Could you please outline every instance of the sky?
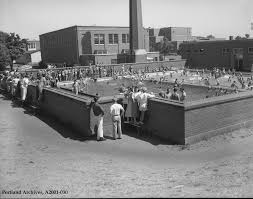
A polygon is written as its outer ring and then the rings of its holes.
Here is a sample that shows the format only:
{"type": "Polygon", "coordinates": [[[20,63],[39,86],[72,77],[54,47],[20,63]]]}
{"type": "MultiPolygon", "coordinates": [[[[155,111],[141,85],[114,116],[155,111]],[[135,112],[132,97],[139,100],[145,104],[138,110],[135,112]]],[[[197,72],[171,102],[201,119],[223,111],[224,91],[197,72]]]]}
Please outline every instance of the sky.
{"type": "MultiPolygon", "coordinates": [[[[129,0],[0,0],[0,30],[8,33],[13,32],[19,34],[21,38],[34,39],[39,39],[39,35],[48,32],[75,25],[86,26],[92,25],[103,26],[129,26],[129,0]]],[[[253,31],[250,30],[250,23],[253,22],[253,0],[142,0],[142,5],[143,23],[144,27],[158,28],[165,27],[192,27],[192,36],[206,36],[211,34],[218,38],[227,38],[231,35],[236,36],[238,35],[243,36],[247,33],[253,37],[253,31]]]]}

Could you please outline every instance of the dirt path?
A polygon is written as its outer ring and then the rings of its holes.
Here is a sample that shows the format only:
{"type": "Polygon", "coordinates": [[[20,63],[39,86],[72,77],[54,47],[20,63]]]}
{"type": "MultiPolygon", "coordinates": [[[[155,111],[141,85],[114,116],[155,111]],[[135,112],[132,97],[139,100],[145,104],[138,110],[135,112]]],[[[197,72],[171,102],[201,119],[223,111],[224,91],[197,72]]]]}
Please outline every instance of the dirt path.
{"type": "Polygon", "coordinates": [[[0,95],[0,182],[0,198],[55,197],[182,197],[248,197],[253,196],[253,134],[250,129],[242,129],[225,135],[217,136],[207,141],[203,141],[187,147],[173,146],[158,144],[152,144],[152,142],[136,139],[130,136],[124,135],[123,139],[115,141],[110,140],[100,143],[90,140],[84,140],[62,126],[45,118],[37,118],[27,113],[24,109],[17,107],[0,95]],[[7,194],[6,192],[11,190],[22,191],[22,194],[7,194]],[[46,190],[58,190],[58,194],[47,194],[46,190]],[[40,193],[25,194],[24,191],[32,191],[40,193]]]}

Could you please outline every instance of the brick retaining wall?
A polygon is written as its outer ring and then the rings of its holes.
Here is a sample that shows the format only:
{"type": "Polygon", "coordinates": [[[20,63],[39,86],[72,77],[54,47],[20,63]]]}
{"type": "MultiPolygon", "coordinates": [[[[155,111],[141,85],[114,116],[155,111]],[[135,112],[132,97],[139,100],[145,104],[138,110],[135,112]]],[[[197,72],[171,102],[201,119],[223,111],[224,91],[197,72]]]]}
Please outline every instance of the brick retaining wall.
{"type": "MultiPolygon", "coordinates": [[[[181,103],[154,98],[149,100],[147,113],[144,127],[153,134],[173,144],[182,144],[193,143],[215,135],[231,131],[238,128],[251,126],[253,123],[253,92],[251,91],[210,98],[197,101],[181,103]]],[[[44,88],[44,100],[42,104],[42,109],[49,114],[66,125],[70,126],[75,130],[85,136],[91,135],[90,126],[90,115],[91,97],[87,96],[77,96],[74,94],[57,89],[49,88],[44,88]]],[[[100,103],[105,110],[104,123],[105,131],[111,131],[111,120],[109,112],[109,108],[112,103],[112,98],[108,97],[104,99],[101,99],[100,103]]],[[[29,85],[28,90],[28,101],[32,102],[36,102],[37,96],[35,86],[29,85]]]]}

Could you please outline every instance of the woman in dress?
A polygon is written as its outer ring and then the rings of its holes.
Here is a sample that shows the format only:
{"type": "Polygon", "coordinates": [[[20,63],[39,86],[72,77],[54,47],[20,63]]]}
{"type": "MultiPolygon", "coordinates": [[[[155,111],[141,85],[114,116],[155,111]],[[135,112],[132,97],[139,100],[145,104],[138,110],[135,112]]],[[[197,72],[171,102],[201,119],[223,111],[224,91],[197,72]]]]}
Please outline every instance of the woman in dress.
{"type": "Polygon", "coordinates": [[[132,88],[129,88],[127,92],[126,99],[127,97],[127,106],[125,114],[126,120],[126,122],[128,122],[132,121],[132,116],[133,118],[132,111],[133,100],[132,96],[133,92],[132,88]]]}

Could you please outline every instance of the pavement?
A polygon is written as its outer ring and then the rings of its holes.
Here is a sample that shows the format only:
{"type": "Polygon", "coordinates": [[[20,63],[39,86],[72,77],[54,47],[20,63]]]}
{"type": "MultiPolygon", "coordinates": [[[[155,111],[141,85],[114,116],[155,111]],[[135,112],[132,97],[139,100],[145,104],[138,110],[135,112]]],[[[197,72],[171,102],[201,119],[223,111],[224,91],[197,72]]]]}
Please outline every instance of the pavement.
{"type": "Polygon", "coordinates": [[[117,141],[110,139],[111,135],[107,135],[107,140],[103,142],[98,142],[94,139],[89,139],[78,135],[67,127],[47,117],[41,116],[35,116],[0,94],[0,194],[0,198],[31,198],[108,197],[253,197],[253,134],[252,129],[242,129],[225,135],[221,135],[189,146],[172,146],[150,137],[138,137],[134,131],[123,135],[123,139],[117,141]]]}

